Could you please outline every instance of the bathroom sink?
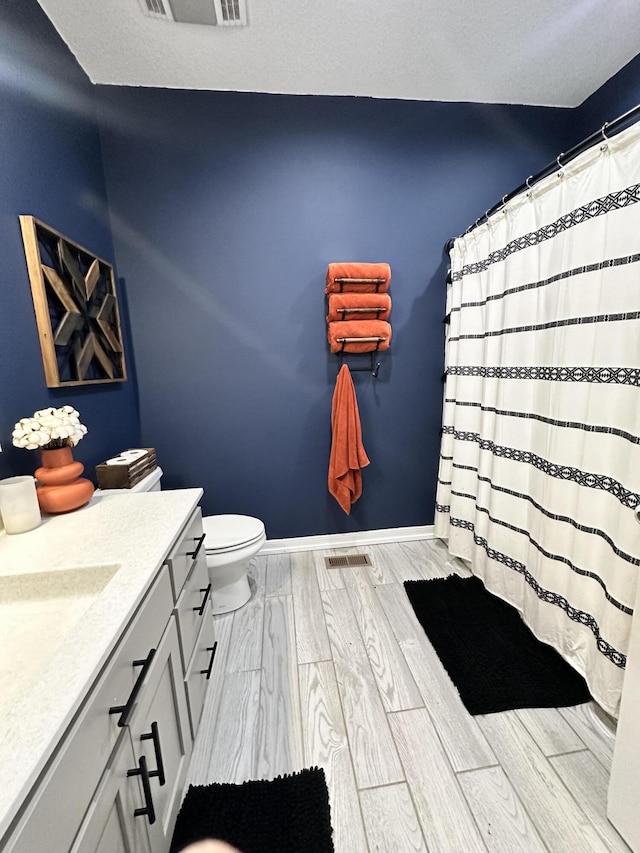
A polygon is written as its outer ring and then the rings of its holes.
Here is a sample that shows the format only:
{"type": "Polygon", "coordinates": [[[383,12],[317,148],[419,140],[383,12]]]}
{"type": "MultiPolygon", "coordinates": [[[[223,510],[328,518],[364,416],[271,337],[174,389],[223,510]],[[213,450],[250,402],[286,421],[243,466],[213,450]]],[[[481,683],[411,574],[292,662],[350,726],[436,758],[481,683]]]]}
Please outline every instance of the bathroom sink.
{"type": "Polygon", "coordinates": [[[0,715],[28,689],[120,567],[115,564],[4,576],[0,576],[0,715]]]}

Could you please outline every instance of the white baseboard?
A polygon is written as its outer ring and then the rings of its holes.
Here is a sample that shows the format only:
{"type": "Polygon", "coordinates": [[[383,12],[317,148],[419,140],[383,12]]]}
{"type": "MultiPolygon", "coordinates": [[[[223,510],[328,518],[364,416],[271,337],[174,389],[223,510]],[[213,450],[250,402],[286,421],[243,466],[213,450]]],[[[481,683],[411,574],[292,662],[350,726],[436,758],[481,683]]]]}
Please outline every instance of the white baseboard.
{"type": "Polygon", "coordinates": [[[323,549],[344,548],[351,548],[369,545],[436,538],[433,525],[384,529],[336,534],[331,534],[268,540],[260,551],[261,555],[323,549]]]}

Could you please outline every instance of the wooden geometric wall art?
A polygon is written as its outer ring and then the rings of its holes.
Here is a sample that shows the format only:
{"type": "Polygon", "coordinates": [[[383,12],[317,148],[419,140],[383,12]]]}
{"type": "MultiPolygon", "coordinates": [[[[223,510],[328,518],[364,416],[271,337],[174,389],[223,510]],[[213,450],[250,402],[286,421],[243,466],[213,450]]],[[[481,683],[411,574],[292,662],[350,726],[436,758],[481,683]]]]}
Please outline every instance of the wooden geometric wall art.
{"type": "Polygon", "coordinates": [[[47,385],[52,388],[123,381],[127,378],[113,267],[84,248],[32,216],[20,216],[20,221],[47,385]]]}

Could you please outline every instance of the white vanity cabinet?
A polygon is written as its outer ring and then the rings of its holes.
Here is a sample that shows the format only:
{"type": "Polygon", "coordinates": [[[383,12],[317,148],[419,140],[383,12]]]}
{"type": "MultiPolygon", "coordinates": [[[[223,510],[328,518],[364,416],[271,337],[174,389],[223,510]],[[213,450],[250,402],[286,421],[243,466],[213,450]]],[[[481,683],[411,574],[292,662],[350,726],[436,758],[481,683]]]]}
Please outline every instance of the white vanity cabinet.
{"type": "Polygon", "coordinates": [[[197,665],[204,669],[197,682],[206,684],[206,666],[199,665],[203,647],[212,647],[213,624],[209,595],[200,509],[196,509],[176,537],[165,562],[153,580],[103,670],[88,693],[73,723],[58,745],[46,770],[30,795],[19,820],[2,849],[3,853],[34,853],[41,850],[50,853],[165,853],[168,849],[180,804],[204,691],[188,691],[187,679],[197,665]]]}

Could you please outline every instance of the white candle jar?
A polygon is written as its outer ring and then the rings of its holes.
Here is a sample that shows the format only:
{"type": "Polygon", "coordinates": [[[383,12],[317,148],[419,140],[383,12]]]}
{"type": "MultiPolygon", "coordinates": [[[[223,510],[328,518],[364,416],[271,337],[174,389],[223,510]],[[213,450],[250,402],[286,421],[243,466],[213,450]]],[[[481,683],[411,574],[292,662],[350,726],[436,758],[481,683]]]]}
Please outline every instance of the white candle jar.
{"type": "Polygon", "coordinates": [[[6,533],[11,534],[22,533],[36,528],[40,523],[41,517],[35,485],[35,478],[31,476],[17,476],[0,480],[0,512],[6,533]]]}

